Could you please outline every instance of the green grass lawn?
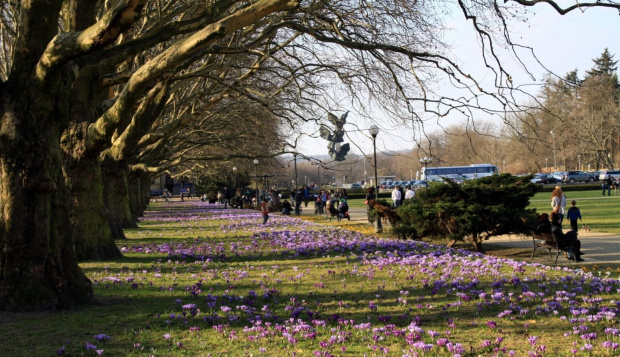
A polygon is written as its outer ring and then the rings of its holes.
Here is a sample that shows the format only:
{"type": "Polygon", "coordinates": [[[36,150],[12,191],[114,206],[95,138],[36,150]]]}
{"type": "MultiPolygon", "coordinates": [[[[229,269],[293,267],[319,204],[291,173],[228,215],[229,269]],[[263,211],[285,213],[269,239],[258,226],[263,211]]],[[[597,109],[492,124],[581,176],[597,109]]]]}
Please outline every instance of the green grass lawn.
{"type": "MultiPolygon", "coordinates": [[[[81,267],[93,284],[96,300],[91,304],[61,311],[32,313],[0,312],[0,356],[9,356],[297,356],[513,356],[617,356],[620,333],[617,328],[619,280],[616,270],[598,271],[594,275],[572,267],[550,266],[481,255],[410,240],[388,239],[274,214],[264,226],[257,211],[207,209],[198,202],[152,205],[137,229],[126,230],[127,240],[117,242],[125,257],[116,260],[81,263],[81,267]]],[[[601,198],[569,192],[569,198],[592,203],[583,214],[599,205],[620,203],[620,197],[601,198]]],[[[534,198],[533,203],[548,208],[548,194],[534,198]]]]}
{"type": "MultiPolygon", "coordinates": [[[[591,227],[592,232],[611,233],[620,234],[620,196],[616,196],[612,189],[612,196],[602,196],[601,191],[597,190],[591,191],[571,191],[565,192],[567,200],[567,210],[574,199],[581,212],[583,223],[591,227]]],[[[551,195],[548,191],[543,193],[537,193],[530,201],[530,207],[534,208],[540,213],[551,213],[551,195]]]]}
{"type": "MultiPolygon", "coordinates": [[[[593,232],[610,233],[615,233],[620,234],[620,198],[612,189],[612,196],[602,196],[601,190],[589,190],[585,191],[571,191],[565,192],[567,199],[567,210],[570,206],[570,201],[575,200],[582,214],[583,224],[590,226],[593,232]]],[[[542,192],[535,195],[530,201],[530,207],[535,209],[540,213],[551,213],[551,193],[547,192],[542,192]]],[[[364,207],[364,199],[353,199],[348,201],[349,207],[364,207]]]]}

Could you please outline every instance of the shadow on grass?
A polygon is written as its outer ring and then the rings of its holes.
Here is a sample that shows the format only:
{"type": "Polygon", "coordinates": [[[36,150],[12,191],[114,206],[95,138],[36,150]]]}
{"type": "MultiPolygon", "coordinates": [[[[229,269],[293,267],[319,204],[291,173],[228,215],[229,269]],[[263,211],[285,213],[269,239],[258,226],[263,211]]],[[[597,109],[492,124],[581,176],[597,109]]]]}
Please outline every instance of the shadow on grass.
{"type": "MultiPolygon", "coordinates": [[[[213,325],[226,325],[239,329],[253,324],[244,313],[237,321],[229,321],[219,307],[223,305],[233,306],[242,304],[257,308],[252,316],[260,315],[264,322],[283,323],[291,318],[311,324],[313,320],[325,320],[328,327],[337,327],[342,320],[354,320],[356,324],[371,322],[373,328],[393,324],[402,328],[417,320],[425,330],[445,331],[453,322],[452,337],[476,342],[480,335],[467,336],[476,324],[483,325],[477,333],[497,334],[493,329],[484,327],[487,321],[496,321],[501,334],[512,335],[524,335],[529,333],[526,327],[529,317],[511,319],[498,319],[497,314],[506,308],[499,305],[490,305],[478,310],[473,302],[461,307],[448,306],[456,301],[456,297],[440,294],[430,297],[426,289],[409,288],[411,302],[406,307],[395,301],[401,295],[398,289],[381,289],[376,292],[331,292],[323,291],[300,294],[277,294],[269,298],[259,297],[251,300],[246,293],[243,299],[226,302],[222,297],[227,287],[221,286],[213,288],[212,294],[219,296],[220,300],[213,310],[219,318],[215,319],[204,298],[206,294],[193,298],[181,288],[166,293],[153,288],[135,289],[132,294],[125,289],[110,288],[109,295],[102,293],[106,288],[100,286],[98,295],[93,303],[62,311],[37,313],[0,313],[0,342],[6,355],[21,355],[15,351],[24,351],[25,346],[38,346],[27,350],[36,355],[46,355],[66,344],[82,345],[88,341],[95,343],[93,336],[100,333],[111,335],[113,340],[105,345],[109,353],[133,350],[133,342],[140,341],[157,350],[165,350],[171,344],[161,336],[169,333],[180,339],[192,327],[198,326],[203,330],[209,331],[213,325]],[[201,310],[200,314],[194,317],[189,314],[183,315],[182,304],[195,303],[201,310]],[[259,310],[264,305],[277,306],[276,317],[269,319],[259,310]],[[369,307],[369,300],[377,303],[377,310],[371,311],[369,307]],[[295,306],[291,311],[283,311],[285,305],[295,306]],[[415,301],[418,296],[424,296],[423,301],[415,301]],[[339,304],[340,300],[344,302],[343,308],[339,304]],[[378,300],[376,294],[382,294],[378,300]]],[[[560,323],[544,324],[545,334],[558,335],[567,331],[567,326],[560,323]]],[[[250,285],[239,285],[234,290],[240,292],[253,287],[250,285]]]]}

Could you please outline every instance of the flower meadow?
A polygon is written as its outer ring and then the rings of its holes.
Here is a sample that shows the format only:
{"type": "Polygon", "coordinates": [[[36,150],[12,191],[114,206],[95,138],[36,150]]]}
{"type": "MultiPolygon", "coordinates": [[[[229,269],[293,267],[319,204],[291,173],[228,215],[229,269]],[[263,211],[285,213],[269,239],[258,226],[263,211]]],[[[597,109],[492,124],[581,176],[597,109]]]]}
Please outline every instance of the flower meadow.
{"type": "Polygon", "coordinates": [[[127,240],[117,242],[125,257],[117,261],[83,263],[83,269],[95,286],[96,303],[64,312],[1,317],[13,330],[3,326],[3,340],[10,340],[9,355],[30,355],[33,348],[37,355],[116,356],[620,356],[620,281],[609,274],[601,276],[579,270],[510,260],[409,240],[383,238],[273,213],[264,226],[259,212],[231,209],[194,201],[152,205],[135,230],[127,230],[127,240]],[[40,322],[28,326],[29,320],[40,322]]]}

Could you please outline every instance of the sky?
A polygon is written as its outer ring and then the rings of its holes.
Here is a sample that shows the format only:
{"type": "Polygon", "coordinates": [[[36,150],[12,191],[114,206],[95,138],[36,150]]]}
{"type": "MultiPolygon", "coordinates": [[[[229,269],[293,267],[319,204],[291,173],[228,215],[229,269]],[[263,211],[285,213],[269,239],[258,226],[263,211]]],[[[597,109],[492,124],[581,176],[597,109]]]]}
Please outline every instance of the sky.
{"type": "MultiPolygon", "coordinates": [[[[617,36],[620,32],[620,16],[617,10],[607,9],[590,9],[584,12],[578,11],[562,16],[551,10],[549,6],[535,6],[535,13],[528,22],[520,26],[512,28],[513,41],[532,47],[537,58],[546,68],[561,76],[576,68],[581,79],[586,71],[593,67],[592,59],[597,58],[607,47],[616,60],[620,60],[620,42],[617,36]]],[[[453,54],[478,78],[490,78],[491,74],[480,68],[479,46],[463,24],[455,21],[452,26],[455,30],[449,35],[453,54]]],[[[379,113],[376,120],[382,129],[377,138],[377,150],[381,152],[395,152],[413,149],[415,144],[413,138],[415,134],[412,128],[407,129],[399,128],[391,130],[387,124],[383,122],[379,113]]],[[[529,72],[534,76],[535,81],[510,58],[506,63],[509,67],[515,83],[524,84],[533,95],[537,93],[547,71],[523,51],[520,55],[529,72]]],[[[357,122],[355,117],[349,114],[345,127],[348,131],[344,141],[351,143],[352,148],[350,153],[372,155],[372,139],[364,127],[369,125],[357,122]]],[[[305,136],[299,143],[298,150],[301,154],[309,156],[328,155],[327,140],[312,138],[305,136]]],[[[440,126],[425,126],[425,132],[438,131],[440,126]]],[[[426,117],[432,122],[437,120],[426,117]]]]}

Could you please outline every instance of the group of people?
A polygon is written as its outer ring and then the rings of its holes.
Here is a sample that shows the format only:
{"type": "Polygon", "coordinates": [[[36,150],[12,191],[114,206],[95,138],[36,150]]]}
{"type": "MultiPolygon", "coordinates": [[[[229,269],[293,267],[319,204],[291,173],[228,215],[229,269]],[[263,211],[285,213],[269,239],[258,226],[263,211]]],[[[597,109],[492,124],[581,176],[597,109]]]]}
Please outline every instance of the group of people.
{"type": "Polygon", "coordinates": [[[537,234],[544,233],[551,233],[555,239],[560,248],[568,251],[568,259],[574,259],[578,262],[585,260],[580,257],[584,254],[581,250],[581,244],[577,237],[578,227],[578,220],[582,221],[581,213],[574,199],[571,203],[571,207],[566,211],[566,198],[560,186],[556,186],[551,196],[551,206],[552,210],[551,217],[546,213],[542,213],[539,217],[538,225],[535,231],[537,234]],[[570,221],[571,229],[565,233],[562,229],[562,224],[565,217],[570,221]]]}
{"type": "Polygon", "coordinates": [[[315,213],[320,215],[324,214],[328,215],[332,214],[337,209],[338,213],[343,215],[348,214],[348,203],[347,205],[348,195],[346,189],[338,189],[336,190],[321,190],[317,196],[315,203],[315,213]]]}
{"type": "Polygon", "coordinates": [[[392,190],[392,194],[393,208],[397,208],[402,205],[403,200],[405,199],[409,199],[415,197],[415,192],[411,186],[410,185],[406,185],[405,187],[407,191],[405,192],[402,187],[403,186],[395,186],[393,192],[392,190]]]}
{"type": "Polygon", "coordinates": [[[602,195],[605,196],[605,192],[607,189],[607,195],[611,197],[611,190],[612,188],[617,186],[618,184],[611,175],[607,175],[606,179],[603,181],[602,186],[602,195]]]}

